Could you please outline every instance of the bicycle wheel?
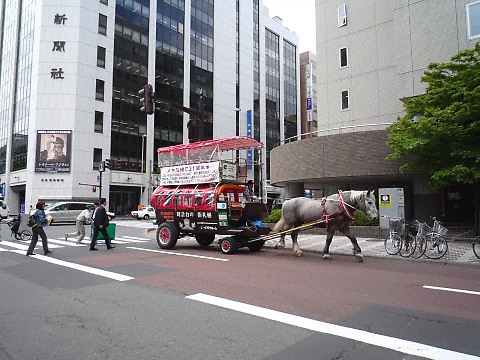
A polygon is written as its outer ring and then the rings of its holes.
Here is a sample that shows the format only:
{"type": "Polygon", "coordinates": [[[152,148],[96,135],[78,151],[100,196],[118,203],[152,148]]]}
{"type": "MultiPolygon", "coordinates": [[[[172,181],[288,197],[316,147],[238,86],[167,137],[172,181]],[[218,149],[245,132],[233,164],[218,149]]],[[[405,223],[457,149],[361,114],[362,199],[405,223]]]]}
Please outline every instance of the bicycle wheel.
{"type": "Polygon", "coordinates": [[[396,255],[400,252],[402,244],[402,243],[401,239],[399,235],[395,233],[389,233],[385,239],[384,244],[386,252],[390,255],[396,255]]]}
{"type": "Polygon", "coordinates": [[[443,257],[447,253],[448,249],[448,245],[444,237],[438,234],[432,234],[427,237],[427,247],[425,252],[425,256],[430,259],[439,259],[443,257]]]}
{"type": "Polygon", "coordinates": [[[414,236],[410,234],[405,234],[401,236],[402,241],[402,245],[399,254],[403,257],[410,257],[413,253],[414,252],[417,245],[416,240],[414,236]]]}
{"type": "Polygon", "coordinates": [[[28,241],[30,241],[32,238],[32,234],[31,232],[27,230],[23,230],[20,235],[21,236],[21,240],[28,241]]]}
{"type": "Polygon", "coordinates": [[[472,244],[474,255],[475,253],[476,257],[480,259],[480,236],[479,236],[475,238],[472,244]]]}
{"type": "Polygon", "coordinates": [[[418,259],[423,256],[426,250],[427,242],[427,241],[424,235],[419,233],[419,234],[416,235],[416,247],[414,251],[411,256],[414,259],[418,259]]]}

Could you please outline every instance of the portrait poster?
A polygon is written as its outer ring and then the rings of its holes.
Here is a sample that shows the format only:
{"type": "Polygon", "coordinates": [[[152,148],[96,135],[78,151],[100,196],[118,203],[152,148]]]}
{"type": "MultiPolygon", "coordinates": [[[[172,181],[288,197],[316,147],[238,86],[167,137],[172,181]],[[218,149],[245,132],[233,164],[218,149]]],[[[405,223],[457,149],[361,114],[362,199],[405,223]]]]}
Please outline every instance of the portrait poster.
{"type": "Polygon", "coordinates": [[[70,172],[71,162],[71,148],[72,130],[38,130],[37,133],[36,159],[35,164],[35,172],[49,172],[62,173],[70,172]]]}

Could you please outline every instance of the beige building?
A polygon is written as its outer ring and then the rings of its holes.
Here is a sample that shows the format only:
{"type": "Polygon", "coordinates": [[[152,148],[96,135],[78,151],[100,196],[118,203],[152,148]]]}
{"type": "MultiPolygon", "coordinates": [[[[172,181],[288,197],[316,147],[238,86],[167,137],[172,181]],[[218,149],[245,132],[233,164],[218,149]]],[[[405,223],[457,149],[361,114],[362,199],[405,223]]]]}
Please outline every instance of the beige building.
{"type": "Polygon", "coordinates": [[[422,219],[430,215],[443,216],[445,220],[455,222],[472,217],[472,200],[463,195],[464,187],[446,189],[440,192],[434,191],[429,187],[425,177],[419,174],[404,174],[399,171],[400,162],[384,160],[391,151],[386,144],[387,136],[385,128],[404,114],[402,98],[423,94],[426,86],[420,79],[431,62],[447,62],[459,51],[472,47],[480,38],[480,0],[316,0],[316,22],[317,30],[316,69],[318,102],[317,107],[318,137],[289,143],[274,149],[271,154],[272,164],[271,183],[280,186],[284,186],[286,197],[302,196],[305,189],[317,189],[318,196],[341,189],[356,188],[404,187],[407,216],[422,219]]]}
{"type": "Polygon", "coordinates": [[[317,90],[316,67],[316,56],[312,52],[308,51],[300,54],[300,87],[301,109],[301,134],[309,134],[305,137],[316,136],[316,130],[318,129],[317,120],[317,90]]]}

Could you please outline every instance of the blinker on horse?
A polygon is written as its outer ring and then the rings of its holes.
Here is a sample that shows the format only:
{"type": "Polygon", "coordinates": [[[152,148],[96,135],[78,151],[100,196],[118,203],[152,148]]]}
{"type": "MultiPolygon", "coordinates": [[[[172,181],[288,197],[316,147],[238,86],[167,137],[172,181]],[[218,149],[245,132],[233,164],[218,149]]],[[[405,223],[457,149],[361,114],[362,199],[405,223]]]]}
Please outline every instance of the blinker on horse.
{"type": "MultiPolygon", "coordinates": [[[[376,199],[372,191],[356,191],[352,190],[334,194],[322,199],[312,199],[301,197],[295,198],[285,201],[282,207],[282,214],[281,218],[274,228],[274,232],[280,232],[309,223],[317,221],[316,227],[326,227],[327,231],[326,243],[324,249],[323,259],[331,259],[329,249],[333,236],[337,230],[349,238],[353,246],[353,253],[357,260],[363,262],[363,255],[355,237],[350,230],[350,225],[353,220],[353,214],[355,210],[360,210],[371,220],[378,218],[378,211],[376,205],[376,199]]],[[[294,230],[291,234],[293,245],[293,251],[296,256],[304,255],[298,245],[297,238],[300,230],[294,230]]],[[[281,234],[280,240],[274,248],[282,250],[285,246],[285,234],[281,234]]]]}

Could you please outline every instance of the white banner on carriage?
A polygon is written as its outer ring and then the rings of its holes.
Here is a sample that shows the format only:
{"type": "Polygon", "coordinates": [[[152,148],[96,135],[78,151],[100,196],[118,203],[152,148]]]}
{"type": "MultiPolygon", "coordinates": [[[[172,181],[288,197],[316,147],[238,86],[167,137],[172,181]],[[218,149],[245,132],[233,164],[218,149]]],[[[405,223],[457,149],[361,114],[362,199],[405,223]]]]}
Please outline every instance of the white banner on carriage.
{"type": "Polygon", "coordinates": [[[161,168],[161,176],[160,185],[164,186],[167,185],[185,185],[199,183],[207,183],[220,181],[220,162],[212,162],[210,163],[204,163],[167,167],[161,168]]]}

